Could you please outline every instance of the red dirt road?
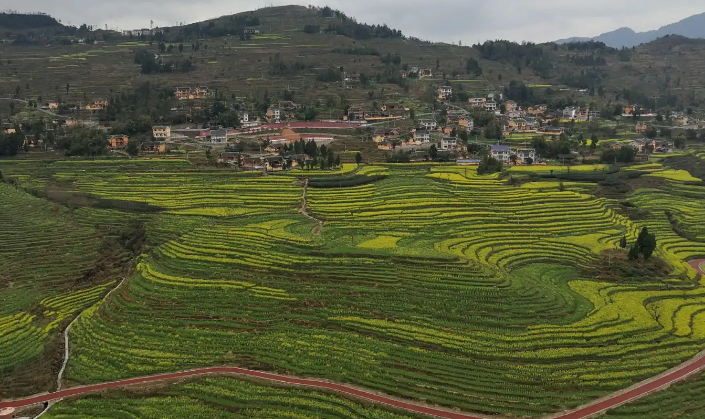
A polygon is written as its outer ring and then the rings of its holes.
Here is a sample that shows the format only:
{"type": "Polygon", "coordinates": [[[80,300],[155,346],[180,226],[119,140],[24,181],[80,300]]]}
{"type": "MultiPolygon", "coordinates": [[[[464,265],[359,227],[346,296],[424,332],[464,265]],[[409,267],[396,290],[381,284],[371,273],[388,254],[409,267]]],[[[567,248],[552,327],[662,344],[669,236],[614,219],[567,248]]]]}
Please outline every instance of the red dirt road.
{"type": "Polygon", "coordinates": [[[697,259],[699,260],[695,260],[688,262],[691,267],[702,274],[705,275],[705,259],[697,259]]]}
{"type": "MultiPolygon", "coordinates": [[[[447,419],[485,419],[480,416],[437,408],[398,399],[376,393],[365,391],[349,386],[325,381],[299,378],[234,367],[213,367],[173,373],[169,373],[72,388],[53,393],[43,394],[21,399],[0,402],[0,411],[4,408],[18,408],[40,403],[55,401],[63,398],[91,393],[112,388],[171,380],[211,374],[230,374],[246,376],[279,383],[334,391],[334,392],[416,413],[447,419]]],[[[656,377],[637,384],[629,388],[572,411],[551,416],[552,419],[585,419],[667,387],[672,384],[705,369],[705,351],[694,358],[656,377]]]]}

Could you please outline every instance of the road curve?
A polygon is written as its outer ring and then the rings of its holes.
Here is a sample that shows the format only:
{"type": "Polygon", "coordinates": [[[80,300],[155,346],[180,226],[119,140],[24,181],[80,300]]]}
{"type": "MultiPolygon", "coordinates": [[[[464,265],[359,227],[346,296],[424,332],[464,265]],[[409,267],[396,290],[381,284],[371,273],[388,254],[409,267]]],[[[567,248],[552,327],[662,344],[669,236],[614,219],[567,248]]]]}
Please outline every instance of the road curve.
{"type": "Polygon", "coordinates": [[[705,259],[696,259],[698,260],[693,260],[689,262],[688,262],[690,266],[698,272],[704,275],[705,275],[705,259]]]}
{"type": "MultiPolygon", "coordinates": [[[[113,388],[152,383],[212,374],[229,374],[246,376],[278,383],[326,390],[416,413],[444,419],[486,419],[486,417],[432,407],[395,398],[381,394],[363,390],[347,385],[312,379],[299,378],[277,374],[234,367],[212,367],[172,373],[168,373],[104,383],[82,386],[51,393],[37,395],[26,398],[0,402],[0,410],[7,408],[19,408],[113,388]]],[[[573,411],[560,413],[550,416],[550,419],[586,419],[611,409],[641,398],[649,394],[667,387],[696,373],[705,369],[705,350],[691,360],[672,369],[656,377],[646,380],[627,389],[607,396],[573,411]]]]}

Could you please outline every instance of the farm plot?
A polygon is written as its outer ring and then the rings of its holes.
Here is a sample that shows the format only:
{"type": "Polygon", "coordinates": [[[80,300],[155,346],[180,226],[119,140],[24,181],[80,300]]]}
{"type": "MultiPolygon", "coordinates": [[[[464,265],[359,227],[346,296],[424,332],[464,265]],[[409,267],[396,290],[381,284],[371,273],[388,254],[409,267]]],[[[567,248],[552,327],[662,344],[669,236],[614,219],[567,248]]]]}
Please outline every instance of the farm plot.
{"type": "Polygon", "coordinates": [[[67,210],[31,196],[0,182],[0,223],[3,227],[0,232],[0,331],[0,396],[24,393],[47,389],[48,381],[42,369],[50,369],[51,358],[57,355],[55,346],[59,327],[79,311],[97,301],[110,283],[104,282],[92,287],[93,278],[86,275],[101,258],[100,251],[101,242],[93,228],[81,227],[67,210]]]}
{"type": "Polygon", "coordinates": [[[664,418],[697,419],[705,417],[705,401],[701,396],[705,391],[705,376],[701,376],[692,381],[677,384],[666,390],[606,413],[604,417],[608,419],[660,419],[664,418]]]}
{"type": "MultiPolygon", "coordinates": [[[[141,172],[127,173],[60,171],[53,176],[74,183],[78,190],[104,197],[151,203],[171,213],[210,208],[243,209],[242,213],[220,212],[199,218],[208,220],[153,248],[140,262],[129,282],[105,304],[90,308],[72,330],[73,354],[66,376],[74,382],[94,382],[213,364],[231,364],[349,382],[394,394],[478,412],[538,416],[578,404],[660,372],[699,351],[705,332],[698,320],[705,305],[705,289],[690,280],[680,250],[665,240],[657,252],[674,266],[673,277],[667,281],[627,281],[617,284],[582,277],[579,270],[595,261],[601,250],[613,249],[625,233],[632,242],[642,226],[617,213],[618,202],[575,191],[508,186],[494,176],[478,176],[462,167],[389,165],[382,168],[364,167],[366,174],[384,172],[387,178],[352,187],[308,187],[308,211],[324,224],[320,235],[311,235],[315,222],[296,213],[303,189],[289,176],[257,177],[227,173],[175,172],[141,172]]],[[[669,228],[666,216],[648,221],[655,228],[669,228]]],[[[694,245],[680,237],[680,246],[694,245]]]]}
{"type": "MultiPolygon", "coordinates": [[[[567,183],[563,191],[545,181],[514,187],[494,176],[478,176],[471,168],[443,165],[363,166],[354,176],[373,176],[373,182],[347,187],[328,182],[310,182],[307,191],[307,211],[324,225],[319,234],[311,234],[317,222],[297,213],[304,193],[297,174],[259,175],[184,170],[158,161],[122,163],[55,162],[35,171],[29,165],[1,168],[25,185],[66,184],[75,192],[121,201],[147,203],[161,210],[153,214],[131,214],[113,209],[80,208],[77,212],[85,226],[112,224],[118,217],[141,220],[153,240],[127,283],[105,303],[86,310],[71,332],[72,354],[66,377],[73,382],[94,382],[200,366],[229,364],[349,382],[396,395],[486,413],[538,416],[579,404],[662,371],[696,353],[705,337],[701,313],[705,310],[705,291],[683,260],[699,251],[700,244],[676,235],[664,211],[671,207],[655,193],[629,197],[640,206],[651,205],[653,217],[636,223],[618,213],[619,202],[586,194],[583,188],[567,183]],[[614,249],[624,234],[631,243],[644,224],[658,234],[658,254],[674,267],[668,280],[630,279],[617,283],[586,278],[579,272],[597,259],[601,250],[614,249]]],[[[690,194],[700,194],[700,187],[678,179],[666,179],[671,189],[690,194]]],[[[692,228],[700,217],[681,217],[683,229],[692,228]]]]}
{"type": "Polygon", "coordinates": [[[210,378],[202,380],[181,384],[163,390],[143,392],[112,392],[102,397],[89,397],[53,405],[45,416],[49,419],[71,418],[82,419],[113,417],[128,417],[136,419],[145,419],[157,417],[166,417],[174,419],[206,418],[210,419],[245,418],[261,419],[279,417],[294,417],[300,419],[314,419],[323,417],[333,419],[411,419],[419,417],[411,414],[393,412],[382,407],[365,405],[342,397],[321,392],[302,389],[282,388],[225,378],[210,378]]]}

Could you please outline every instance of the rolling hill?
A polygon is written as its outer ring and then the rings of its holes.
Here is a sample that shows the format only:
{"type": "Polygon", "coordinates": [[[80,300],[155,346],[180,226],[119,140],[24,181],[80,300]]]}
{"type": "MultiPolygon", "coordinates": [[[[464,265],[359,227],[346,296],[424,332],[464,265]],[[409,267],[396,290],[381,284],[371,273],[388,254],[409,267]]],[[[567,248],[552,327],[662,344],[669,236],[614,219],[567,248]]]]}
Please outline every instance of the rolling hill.
{"type": "Polygon", "coordinates": [[[179,27],[164,28],[162,34],[148,38],[118,36],[114,33],[94,34],[99,44],[66,43],[66,36],[51,42],[18,45],[0,44],[0,97],[12,95],[43,101],[59,99],[75,103],[104,98],[147,82],[168,87],[205,85],[226,97],[282,99],[285,93],[301,104],[330,103],[324,109],[331,117],[339,115],[346,104],[383,102],[389,100],[401,100],[411,104],[430,101],[438,84],[452,84],[457,92],[470,97],[509,89],[512,81],[521,88],[520,101],[559,102],[566,99],[607,104],[611,102],[640,102],[646,106],[658,95],[660,105],[698,108],[705,100],[700,69],[705,58],[705,41],[668,36],[628,51],[620,51],[598,43],[522,45],[504,41],[490,42],[472,47],[422,41],[385,26],[364,25],[332,9],[295,6],[266,8],[179,27]],[[163,62],[191,63],[173,71],[151,71],[146,74],[134,58],[155,55],[163,62]],[[433,78],[401,79],[402,69],[414,66],[433,70],[433,78]],[[365,73],[367,82],[342,85],[342,72],[347,74],[365,73]]]}
{"type": "Polygon", "coordinates": [[[664,26],[658,29],[644,32],[636,32],[630,28],[626,27],[602,34],[593,38],[576,37],[558,40],[556,43],[583,42],[592,40],[598,42],[602,42],[609,46],[614,48],[631,47],[651,42],[659,38],[669,35],[678,35],[690,38],[701,39],[705,38],[705,13],[694,15],[675,23],[664,26]]]}

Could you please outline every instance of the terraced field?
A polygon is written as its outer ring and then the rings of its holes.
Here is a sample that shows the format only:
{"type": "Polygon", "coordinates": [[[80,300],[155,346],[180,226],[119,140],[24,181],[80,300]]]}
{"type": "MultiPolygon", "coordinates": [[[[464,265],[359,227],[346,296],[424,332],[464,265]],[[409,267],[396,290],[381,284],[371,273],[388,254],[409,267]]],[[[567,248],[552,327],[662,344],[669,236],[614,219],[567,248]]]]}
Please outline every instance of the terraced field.
{"type": "Polygon", "coordinates": [[[33,376],[39,370],[48,370],[42,377],[51,373],[53,354],[51,348],[55,345],[59,327],[75,314],[98,300],[109,283],[92,284],[92,279],[84,277],[95,265],[100,258],[100,240],[93,229],[80,226],[70,212],[60,207],[32,197],[8,185],[0,183],[0,273],[0,396],[15,394],[14,389],[26,386],[31,387],[41,383],[43,390],[49,384],[48,380],[33,376]]]}
{"type": "Polygon", "coordinates": [[[138,419],[145,418],[166,417],[174,419],[276,418],[315,419],[319,418],[340,419],[410,419],[419,417],[405,413],[397,413],[378,407],[371,406],[349,400],[342,397],[321,392],[301,389],[281,388],[232,379],[218,378],[209,378],[159,390],[146,392],[114,392],[102,397],[91,397],[54,405],[44,417],[51,419],[69,418],[78,419],[128,417],[138,419]]]}
{"type": "Polygon", "coordinates": [[[700,375],[697,379],[675,385],[667,390],[619,408],[605,414],[605,418],[612,419],[660,419],[664,418],[697,419],[705,417],[705,400],[701,397],[705,390],[705,376],[700,375]]]}
{"type": "MultiPolygon", "coordinates": [[[[496,176],[479,176],[464,167],[441,165],[399,165],[365,166],[353,176],[383,176],[378,181],[345,187],[307,187],[306,210],[315,220],[298,213],[305,188],[297,175],[258,176],[228,172],[199,172],[170,168],[157,161],[116,171],[98,163],[89,170],[64,164],[43,170],[43,179],[0,165],[5,175],[29,176],[20,180],[27,186],[57,182],[105,199],[146,203],[162,209],[148,219],[148,237],[163,220],[172,220],[150,251],[142,255],[130,281],[105,303],[86,310],[71,331],[72,357],[66,374],[69,381],[87,383],[209,365],[229,364],[351,383],[395,395],[476,412],[534,417],[572,407],[661,372],[700,351],[705,343],[705,288],[686,260],[705,256],[705,244],[676,234],[665,210],[698,239],[699,211],[687,204],[686,194],[702,194],[705,188],[660,167],[643,168],[646,174],[660,179],[651,193],[633,192],[628,201],[651,211],[651,216],[635,222],[620,213],[620,202],[588,194],[595,185],[583,182],[535,182],[512,187],[496,176]],[[659,245],[656,254],[671,266],[669,278],[626,278],[616,283],[584,275],[606,250],[614,250],[624,234],[631,244],[644,225],[656,232],[659,245]],[[318,232],[316,219],[324,223],[318,232]]],[[[88,415],[102,400],[77,401],[88,415]]],[[[132,406],[107,400],[116,409],[132,406]]],[[[592,166],[573,170],[603,170],[592,166]]]]}

